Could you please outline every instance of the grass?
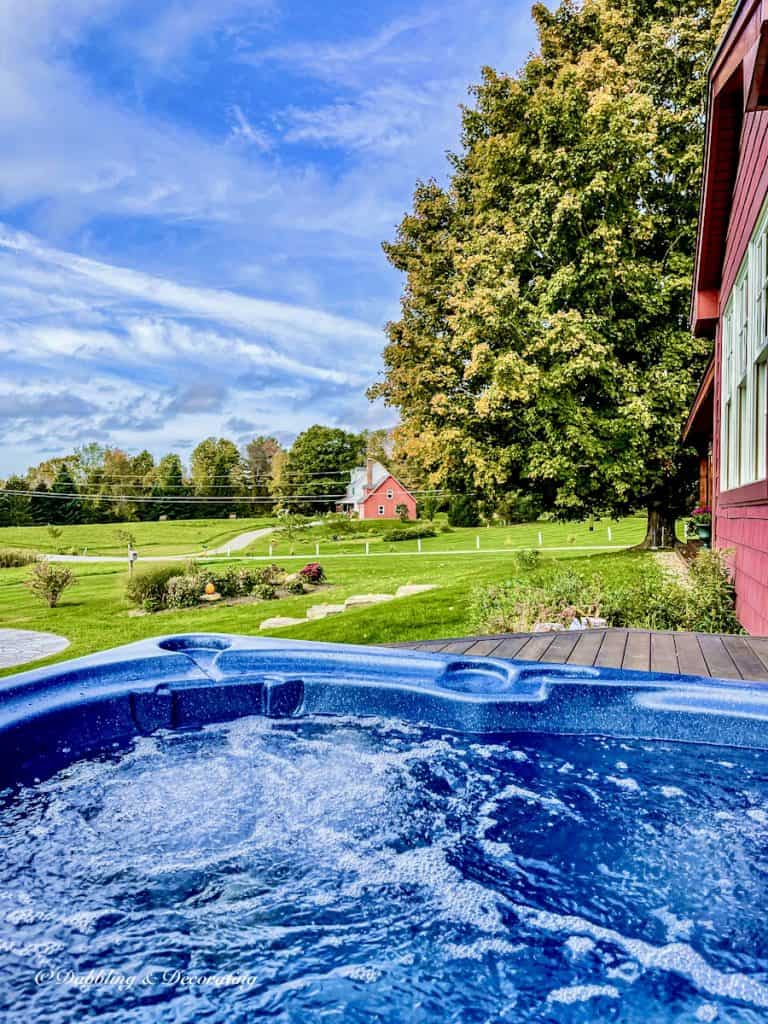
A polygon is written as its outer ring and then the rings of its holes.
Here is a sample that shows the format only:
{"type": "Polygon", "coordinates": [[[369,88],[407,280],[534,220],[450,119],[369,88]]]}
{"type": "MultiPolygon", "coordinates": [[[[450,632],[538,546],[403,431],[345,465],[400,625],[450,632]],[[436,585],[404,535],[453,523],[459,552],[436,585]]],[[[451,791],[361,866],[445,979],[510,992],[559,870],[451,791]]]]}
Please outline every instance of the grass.
{"type": "MultiPolygon", "coordinates": [[[[177,632],[210,631],[258,635],[261,620],[277,615],[302,617],[312,603],[341,601],[355,592],[392,592],[403,583],[431,582],[440,584],[439,590],[274,632],[276,636],[355,643],[383,643],[461,635],[469,632],[468,604],[473,585],[503,581],[512,574],[511,557],[469,554],[440,555],[426,554],[405,561],[399,552],[372,559],[363,556],[334,560],[326,565],[332,586],[315,594],[272,601],[230,606],[219,605],[131,618],[125,595],[126,573],[122,566],[105,564],[72,565],[78,584],[64,594],[60,606],[51,610],[37,602],[23,585],[27,569],[0,570],[0,627],[51,631],[69,637],[72,646],[48,661],[57,661],[147,637],[177,632]]],[[[640,559],[649,558],[647,554],[628,552],[595,555],[581,551],[560,559],[564,564],[575,561],[612,579],[629,579],[635,571],[640,559]]],[[[5,676],[19,669],[0,671],[5,676]]]]}
{"type": "MultiPolygon", "coordinates": [[[[539,547],[539,534],[544,548],[578,549],[582,547],[610,549],[638,544],[645,535],[646,517],[636,516],[616,521],[604,520],[595,522],[591,531],[588,523],[532,523],[501,527],[482,527],[457,530],[421,540],[422,553],[434,552],[474,551],[479,537],[480,550],[499,551],[539,547]]],[[[371,536],[349,536],[333,542],[325,528],[302,530],[291,540],[279,534],[256,541],[244,553],[255,555],[268,555],[271,543],[275,557],[288,555],[292,550],[296,556],[316,558],[316,543],[320,545],[320,557],[341,554],[363,553],[367,541],[371,554],[412,554],[419,550],[416,540],[392,543],[389,539],[392,528],[390,523],[371,521],[371,536]]]]}
{"type": "Polygon", "coordinates": [[[264,517],[233,520],[209,519],[152,522],[96,524],[61,526],[61,537],[53,538],[45,526],[0,528],[0,548],[11,548],[50,553],[62,552],[94,555],[125,555],[126,543],[117,536],[122,529],[133,533],[139,555],[170,555],[200,552],[204,547],[211,548],[221,546],[234,537],[249,530],[271,525],[275,520],[264,517]]]}

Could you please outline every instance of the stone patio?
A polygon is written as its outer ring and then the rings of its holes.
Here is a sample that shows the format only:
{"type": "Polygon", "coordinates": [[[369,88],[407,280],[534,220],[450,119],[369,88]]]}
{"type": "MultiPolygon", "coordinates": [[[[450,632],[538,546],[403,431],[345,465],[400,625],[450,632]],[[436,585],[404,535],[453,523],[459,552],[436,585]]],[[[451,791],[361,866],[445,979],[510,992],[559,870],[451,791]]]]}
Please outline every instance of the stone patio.
{"type": "Polygon", "coordinates": [[[0,629],[0,669],[22,665],[45,658],[62,651],[69,646],[69,639],[51,633],[11,629],[0,629]]]}

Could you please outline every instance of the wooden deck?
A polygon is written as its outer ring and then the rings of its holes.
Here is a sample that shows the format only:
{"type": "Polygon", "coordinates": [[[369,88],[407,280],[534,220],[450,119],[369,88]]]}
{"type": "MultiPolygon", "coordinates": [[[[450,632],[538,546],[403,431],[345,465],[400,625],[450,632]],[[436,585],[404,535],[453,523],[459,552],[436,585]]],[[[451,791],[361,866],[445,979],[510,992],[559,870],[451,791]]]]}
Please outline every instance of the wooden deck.
{"type": "Polygon", "coordinates": [[[445,653],[489,656],[564,664],[595,666],[735,679],[768,681],[768,638],[760,637],[663,632],[623,629],[603,629],[566,632],[482,636],[404,643],[391,646],[445,653]]]}

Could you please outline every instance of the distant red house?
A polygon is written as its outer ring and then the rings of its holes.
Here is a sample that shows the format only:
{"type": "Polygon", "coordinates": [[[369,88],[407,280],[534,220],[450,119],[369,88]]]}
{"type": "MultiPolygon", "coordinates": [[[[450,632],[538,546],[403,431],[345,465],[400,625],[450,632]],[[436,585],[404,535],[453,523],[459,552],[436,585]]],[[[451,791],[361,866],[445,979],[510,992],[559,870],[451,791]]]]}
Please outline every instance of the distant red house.
{"type": "Polygon", "coordinates": [[[400,517],[399,507],[405,506],[408,519],[416,519],[416,499],[379,461],[368,459],[365,466],[351,470],[351,477],[344,499],[340,504],[340,509],[355,514],[361,519],[395,519],[400,517]]]}
{"type": "Polygon", "coordinates": [[[685,429],[684,438],[697,446],[701,457],[700,501],[713,507],[713,541],[718,548],[733,548],[738,617],[749,632],[768,634],[768,0],[741,0],[711,65],[703,190],[693,290],[692,329],[696,335],[714,339],[713,359],[698,392],[685,429]]]}

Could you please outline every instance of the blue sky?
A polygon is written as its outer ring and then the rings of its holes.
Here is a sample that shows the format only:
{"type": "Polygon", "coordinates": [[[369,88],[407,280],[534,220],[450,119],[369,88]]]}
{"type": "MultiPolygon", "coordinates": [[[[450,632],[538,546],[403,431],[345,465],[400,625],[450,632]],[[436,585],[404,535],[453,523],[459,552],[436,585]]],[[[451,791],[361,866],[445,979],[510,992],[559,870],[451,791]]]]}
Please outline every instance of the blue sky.
{"type": "Polygon", "coordinates": [[[393,411],[369,404],[363,392],[380,371],[384,323],[397,313],[401,281],[379,249],[407,208],[416,179],[446,174],[445,151],[458,145],[459,107],[484,63],[514,72],[536,42],[527,2],[429,0],[425,4],[233,0],[0,0],[0,419],[0,477],[88,441],[187,455],[194,442],[212,433],[242,441],[266,431],[286,441],[314,421],[358,429],[392,424],[393,411]]]}

